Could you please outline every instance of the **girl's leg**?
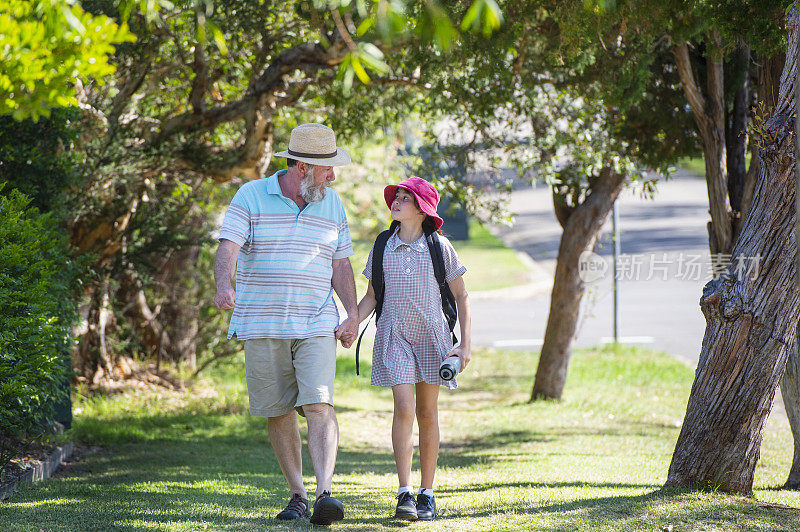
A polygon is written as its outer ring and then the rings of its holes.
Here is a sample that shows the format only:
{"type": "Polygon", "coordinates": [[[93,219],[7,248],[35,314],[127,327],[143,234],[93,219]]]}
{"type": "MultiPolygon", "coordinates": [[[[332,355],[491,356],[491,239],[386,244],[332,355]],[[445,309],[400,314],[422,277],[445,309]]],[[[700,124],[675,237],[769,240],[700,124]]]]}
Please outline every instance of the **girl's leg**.
{"type": "Polygon", "coordinates": [[[419,440],[421,471],[422,475],[420,488],[432,489],[439,450],[440,441],[438,419],[438,404],[439,386],[420,381],[416,386],[416,415],[419,428],[419,440]]]}
{"type": "Polygon", "coordinates": [[[392,441],[400,487],[411,486],[410,481],[413,451],[412,437],[413,433],[414,409],[414,389],[412,384],[400,384],[392,387],[394,402],[394,411],[392,429],[392,441]]]}

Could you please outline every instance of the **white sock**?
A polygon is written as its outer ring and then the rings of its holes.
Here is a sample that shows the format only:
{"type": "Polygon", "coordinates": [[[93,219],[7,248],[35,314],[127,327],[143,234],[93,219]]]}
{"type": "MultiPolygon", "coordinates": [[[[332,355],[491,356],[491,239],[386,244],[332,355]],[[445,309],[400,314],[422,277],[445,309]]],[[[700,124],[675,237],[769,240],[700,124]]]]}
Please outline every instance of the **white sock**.
{"type": "Polygon", "coordinates": [[[428,489],[420,487],[419,490],[419,494],[424,494],[429,497],[433,497],[434,493],[432,488],[430,489],[428,489]]]}
{"type": "Polygon", "coordinates": [[[413,487],[409,486],[402,486],[398,488],[398,495],[400,495],[407,492],[412,493],[413,493],[413,487]]]}

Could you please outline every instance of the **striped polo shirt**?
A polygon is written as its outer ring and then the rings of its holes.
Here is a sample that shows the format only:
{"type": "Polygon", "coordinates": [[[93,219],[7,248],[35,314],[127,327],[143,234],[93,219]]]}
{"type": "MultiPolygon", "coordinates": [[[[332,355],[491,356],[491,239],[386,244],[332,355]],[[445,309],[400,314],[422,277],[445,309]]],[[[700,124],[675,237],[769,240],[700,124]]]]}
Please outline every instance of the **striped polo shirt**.
{"type": "Polygon", "coordinates": [[[339,324],[339,314],[333,297],[332,280],[332,260],[350,257],[353,252],[347,219],[340,197],[328,187],[324,200],[307,204],[302,211],[294,202],[282,194],[277,178],[287,171],[283,170],[269,177],[246,183],[237,191],[226,213],[218,238],[230,240],[241,246],[236,271],[236,300],[227,337],[242,340],[257,338],[294,339],[334,335],[334,328],[339,324]]]}

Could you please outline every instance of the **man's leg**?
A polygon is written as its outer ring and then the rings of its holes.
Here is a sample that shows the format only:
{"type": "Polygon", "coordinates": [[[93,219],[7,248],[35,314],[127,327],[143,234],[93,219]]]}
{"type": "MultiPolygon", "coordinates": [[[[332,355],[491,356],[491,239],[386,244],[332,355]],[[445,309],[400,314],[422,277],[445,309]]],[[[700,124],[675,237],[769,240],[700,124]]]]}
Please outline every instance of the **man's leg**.
{"type": "Polygon", "coordinates": [[[310,521],[312,524],[327,525],[344,518],[344,509],[341,502],[331,495],[331,486],[338,445],[339,429],[333,406],[333,390],[336,365],[336,339],[332,337],[314,337],[306,339],[296,340],[293,344],[293,361],[298,388],[297,406],[301,406],[308,423],[308,445],[317,481],[316,492],[317,498],[310,521]]]}
{"type": "Polygon", "coordinates": [[[316,496],[321,495],[324,491],[331,492],[332,479],[336,460],[339,435],[339,429],[334,410],[330,404],[324,403],[304,404],[302,408],[308,423],[308,446],[317,481],[316,496]]]}
{"type": "Polygon", "coordinates": [[[245,366],[251,415],[267,417],[268,436],[279,464],[290,489],[290,501],[286,508],[277,515],[276,519],[287,520],[297,519],[307,516],[309,505],[302,479],[301,443],[296,413],[294,407],[298,392],[292,361],[291,340],[273,339],[252,339],[245,342],[245,366]]]}
{"type": "Polygon", "coordinates": [[[296,411],[292,411],[282,416],[268,418],[268,428],[269,438],[279,464],[289,486],[291,494],[298,494],[307,500],[307,496],[302,477],[302,467],[301,442],[296,411]]]}

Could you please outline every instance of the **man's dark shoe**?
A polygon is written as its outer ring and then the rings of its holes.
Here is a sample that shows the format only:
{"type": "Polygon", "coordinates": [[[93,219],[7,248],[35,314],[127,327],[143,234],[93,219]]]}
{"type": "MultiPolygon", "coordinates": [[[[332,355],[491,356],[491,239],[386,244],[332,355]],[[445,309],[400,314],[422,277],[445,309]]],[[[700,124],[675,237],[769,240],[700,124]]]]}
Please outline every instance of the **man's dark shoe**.
{"type": "Polygon", "coordinates": [[[418,518],[420,520],[434,520],[437,515],[435,500],[433,496],[429,496],[421,493],[417,497],[416,509],[418,518]]]}
{"type": "Polygon", "coordinates": [[[293,520],[305,518],[308,518],[312,515],[308,508],[308,500],[303,498],[298,494],[293,494],[286,508],[277,515],[275,519],[284,520],[293,520]]]}
{"type": "Polygon", "coordinates": [[[395,518],[405,520],[414,521],[418,519],[417,504],[412,492],[404,492],[397,496],[398,500],[395,513],[395,518]]]}
{"type": "Polygon", "coordinates": [[[332,497],[330,492],[324,491],[317,499],[314,505],[313,514],[310,519],[311,524],[327,526],[334,522],[342,520],[344,516],[343,505],[337,498],[332,497]]]}

